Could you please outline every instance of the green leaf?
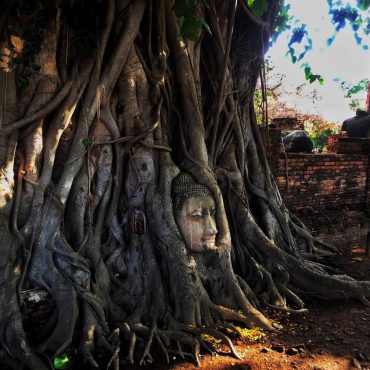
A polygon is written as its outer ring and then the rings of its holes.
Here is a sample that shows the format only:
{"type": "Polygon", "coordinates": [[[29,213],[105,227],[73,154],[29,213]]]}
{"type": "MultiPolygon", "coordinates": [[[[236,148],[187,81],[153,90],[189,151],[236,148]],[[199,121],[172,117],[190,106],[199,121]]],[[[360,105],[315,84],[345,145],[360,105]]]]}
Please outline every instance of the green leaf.
{"type": "Polygon", "coordinates": [[[22,75],[23,77],[27,78],[31,76],[32,74],[32,69],[30,67],[26,67],[23,72],[22,75]]]}
{"type": "Polygon", "coordinates": [[[184,24],[186,20],[187,19],[183,16],[180,16],[178,19],[178,20],[180,31],[181,34],[181,29],[182,29],[184,24]]]}
{"type": "Polygon", "coordinates": [[[342,81],[341,86],[343,90],[347,91],[345,95],[346,98],[351,98],[353,94],[354,95],[360,93],[367,90],[369,82],[370,81],[367,78],[360,80],[357,84],[353,85],[349,84],[344,81],[342,81]]]}
{"type": "Polygon", "coordinates": [[[82,144],[86,147],[88,147],[90,144],[90,140],[87,138],[85,138],[82,140],[82,144]]]}
{"type": "Polygon", "coordinates": [[[196,19],[192,18],[191,19],[187,18],[183,18],[180,23],[180,21],[179,20],[180,28],[180,34],[185,37],[189,39],[194,41],[198,38],[199,34],[199,32],[202,26],[202,22],[200,19],[196,19]]]}
{"type": "Polygon", "coordinates": [[[174,11],[177,17],[185,16],[189,11],[189,7],[188,9],[187,4],[185,1],[181,1],[177,0],[173,6],[172,10],[174,11]]]}
{"type": "Polygon", "coordinates": [[[269,6],[268,4],[268,0],[255,0],[254,2],[253,0],[253,5],[251,6],[251,10],[253,14],[256,18],[261,18],[266,11],[267,11],[269,6]]]}
{"type": "Polygon", "coordinates": [[[324,81],[323,77],[321,75],[312,73],[312,70],[308,63],[303,63],[300,68],[304,68],[305,78],[306,80],[310,82],[310,84],[316,81],[317,81],[321,84],[319,85],[323,85],[324,81]]]}
{"type": "Polygon", "coordinates": [[[31,67],[34,71],[39,71],[41,67],[39,64],[33,63],[32,62],[31,67]]]}
{"type": "Polygon", "coordinates": [[[204,19],[200,19],[200,20],[202,24],[202,25],[211,36],[212,34],[211,30],[209,26],[204,19]]]}
{"type": "Polygon", "coordinates": [[[357,0],[357,4],[359,8],[363,11],[366,11],[370,6],[370,0],[357,0]]]}
{"type": "Polygon", "coordinates": [[[247,0],[247,3],[248,7],[252,7],[254,3],[254,0],[247,0]]]}
{"type": "Polygon", "coordinates": [[[23,62],[23,58],[21,57],[16,57],[13,59],[13,63],[16,64],[21,64],[23,62]]]}
{"type": "Polygon", "coordinates": [[[60,370],[58,369],[62,370],[70,368],[72,364],[71,360],[68,357],[66,353],[64,353],[60,355],[55,357],[53,361],[54,368],[60,370]]]}
{"type": "Polygon", "coordinates": [[[17,81],[19,86],[22,88],[27,88],[29,86],[29,82],[28,78],[25,77],[21,75],[17,77],[17,81]]]}
{"type": "Polygon", "coordinates": [[[207,7],[211,6],[210,5],[210,0],[176,0],[172,8],[176,15],[178,19],[179,29],[180,27],[180,33],[182,36],[192,40],[196,40],[202,27],[206,28],[206,31],[212,34],[209,26],[203,18],[194,17],[194,14],[196,14],[196,6],[200,3],[207,7]]]}

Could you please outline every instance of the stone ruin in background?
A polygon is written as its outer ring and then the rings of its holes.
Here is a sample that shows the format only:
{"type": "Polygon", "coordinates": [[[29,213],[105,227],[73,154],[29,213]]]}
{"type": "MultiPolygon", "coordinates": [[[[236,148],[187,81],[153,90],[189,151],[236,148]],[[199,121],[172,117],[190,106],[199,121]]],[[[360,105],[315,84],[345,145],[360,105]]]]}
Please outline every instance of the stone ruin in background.
{"type": "MultiPolygon", "coordinates": [[[[361,153],[366,154],[370,154],[370,138],[361,137],[348,137],[346,132],[340,132],[342,133],[329,135],[326,147],[328,153],[350,154],[361,153]]],[[[304,122],[299,120],[295,117],[280,117],[271,119],[271,123],[269,126],[268,139],[265,140],[267,148],[272,147],[275,149],[284,150],[281,144],[282,138],[286,132],[290,132],[294,130],[304,130],[304,122]],[[269,140],[275,141],[268,144],[269,140]]],[[[295,151],[289,150],[293,152],[295,151]]]]}
{"type": "Polygon", "coordinates": [[[277,118],[273,118],[271,121],[270,127],[272,128],[276,128],[282,130],[304,130],[304,123],[296,118],[297,117],[279,117],[277,118]]]}
{"type": "Polygon", "coordinates": [[[266,128],[261,128],[271,169],[286,206],[289,210],[295,214],[312,230],[314,235],[324,241],[338,246],[348,252],[352,247],[365,246],[370,225],[370,162],[369,158],[370,150],[370,138],[352,138],[343,133],[329,136],[326,153],[290,153],[283,151],[281,131],[303,129],[303,123],[294,118],[279,118],[273,120],[267,132],[266,128]]]}

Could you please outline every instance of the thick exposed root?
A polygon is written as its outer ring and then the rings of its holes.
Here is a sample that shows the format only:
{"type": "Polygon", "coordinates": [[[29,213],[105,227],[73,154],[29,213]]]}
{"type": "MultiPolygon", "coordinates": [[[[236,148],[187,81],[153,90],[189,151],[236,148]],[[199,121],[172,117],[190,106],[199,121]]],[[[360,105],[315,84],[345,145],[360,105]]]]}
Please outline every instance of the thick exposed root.
{"type": "MultiPolygon", "coordinates": [[[[155,324],[150,328],[139,324],[129,325],[126,323],[122,325],[125,338],[129,343],[127,354],[127,360],[131,365],[137,362],[141,365],[147,363],[151,363],[155,360],[150,353],[155,343],[157,344],[156,353],[159,349],[165,358],[166,362],[170,363],[170,358],[169,354],[175,354],[179,356],[183,359],[190,357],[198,367],[200,364],[200,353],[201,347],[214,354],[217,350],[214,349],[214,342],[218,341],[228,347],[232,356],[240,360],[240,356],[237,352],[230,338],[221,331],[215,328],[196,328],[184,325],[172,320],[171,329],[159,330],[155,324]],[[138,340],[144,341],[145,345],[142,350],[136,349],[138,340]],[[182,349],[186,347],[186,352],[182,349]],[[138,350],[139,353],[135,355],[138,350]]],[[[228,327],[227,323],[220,322],[219,327],[228,327]]],[[[235,333],[239,334],[236,329],[235,333]]]]}
{"type": "Polygon", "coordinates": [[[363,301],[366,297],[370,297],[370,282],[365,281],[361,282],[355,281],[345,276],[329,275],[322,269],[320,265],[313,262],[308,262],[301,258],[297,258],[285,252],[280,249],[262,233],[247,210],[245,213],[246,219],[246,224],[250,225],[248,228],[248,235],[244,234],[242,237],[253,241],[255,245],[260,251],[274,259],[277,263],[284,267],[289,274],[289,279],[298,288],[310,294],[325,296],[329,298],[357,298],[363,301]]]}
{"type": "Polygon", "coordinates": [[[99,367],[94,357],[94,353],[98,352],[98,350],[111,358],[110,362],[115,364],[118,360],[119,345],[120,343],[116,332],[109,333],[107,327],[101,325],[101,321],[95,317],[95,315],[88,303],[84,302],[82,309],[82,335],[80,341],[80,351],[83,357],[83,363],[87,363],[94,367],[99,367]]]}

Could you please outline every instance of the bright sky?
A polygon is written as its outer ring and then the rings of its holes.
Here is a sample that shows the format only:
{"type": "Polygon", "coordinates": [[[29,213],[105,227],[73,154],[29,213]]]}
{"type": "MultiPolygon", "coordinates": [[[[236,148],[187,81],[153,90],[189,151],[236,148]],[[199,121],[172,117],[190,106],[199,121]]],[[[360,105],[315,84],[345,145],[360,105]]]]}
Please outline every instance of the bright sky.
{"type": "MultiPolygon", "coordinates": [[[[326,0],[286,0],[291,6],[290,14],[292,14],[303,23],[307,24],[308,34],[313,43],[313,49],[308,52],[303,60],[293,64],[286,54],[288,47],[289,33],[280,36],[276,44],[272,46],[267,55],[271,57],[272,63],[275,67],[274,72],[285,75],[283,82],[284,93],[283,98],[289,106],[298,109],[304,113],[311,113],[320,115],[328,120],[340,123],[345,119],[355,115],[348,105],[349,100],[344,98],[344,93],[333,79],[337,77],[352,84],[356,84],[364,78],[370,78],[370,50],[365,50],[360,46],[356,44],[351,27],[348,25],[337,33],[334,43],[330,46],[326,46],[326,40],[334,34],[334,26],[331,21],[326,0]],[[295,88],[305,82],[303,67],[300,68],[301,64],[306,61],[311,65],[312,73],[323,75],[325,85],[321,86],[316,80],[313,84],[306,83],[299,97],[294,94],[295,88]],[[320,98],[315,101],[311,98],[315,94],[320,98]]],[[[365,106],[366,91],[358,95],[362,106],[365,106]]],[[[370,46],[370,38],[364,42],[370,46]]],[[[352,6],[354,1],[349,1],[352,6]]]]}

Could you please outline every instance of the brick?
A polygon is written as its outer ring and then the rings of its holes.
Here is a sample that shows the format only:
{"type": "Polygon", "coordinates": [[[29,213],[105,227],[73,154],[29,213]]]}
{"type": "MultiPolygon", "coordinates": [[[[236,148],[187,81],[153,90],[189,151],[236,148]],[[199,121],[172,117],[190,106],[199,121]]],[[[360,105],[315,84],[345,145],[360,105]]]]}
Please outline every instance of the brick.
{"type": "Polygon", "coordinates": [[[277,184],[281,192],[287,206],[293,211],[306,208],[309,205],[314,207],[319,206],[325,210],[329,204],[332,208],[348,205],[352,207],[359,207],[365,203],[365,194],[370,203],[370,188],[366,194],[366,189],[367,177],[370,176],[370,171],[368,157],[360,154],[356,155],[352,153],[346,154],[309,154],[287,153],[287,164],[283,155],[272,159],[272,170],[276,178],[277,184]],[[286,193],[286,171],[288,171],[288,179],[289,189],[286,193]]]}

